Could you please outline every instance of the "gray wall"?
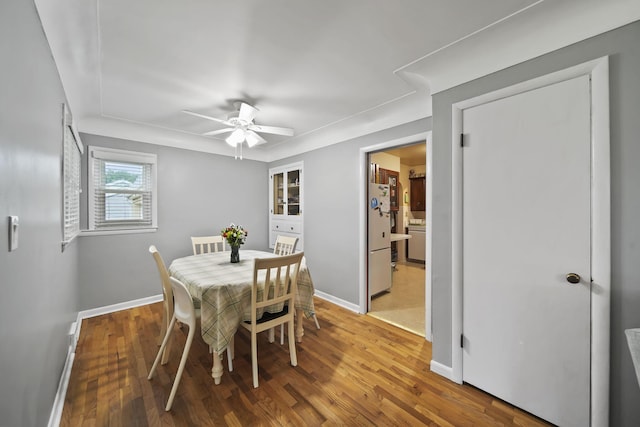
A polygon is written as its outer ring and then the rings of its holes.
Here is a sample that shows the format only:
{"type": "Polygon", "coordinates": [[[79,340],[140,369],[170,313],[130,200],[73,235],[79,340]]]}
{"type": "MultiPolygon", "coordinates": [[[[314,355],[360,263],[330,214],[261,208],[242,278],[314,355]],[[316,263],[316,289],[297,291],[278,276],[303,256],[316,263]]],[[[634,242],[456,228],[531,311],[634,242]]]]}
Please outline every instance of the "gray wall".
{"type": "Polygon", "coordinates": [[[63,89],[33,2],[18,0],[4,0],[0,6],[0,80],[2,87],[0,99],[0,283],[2,293],[0,303],[0,426],[42,426],[47,424],[68,348],[67,333],[70,323],[76,319],[78,246],[76,240],[62,253],[61,248],[62,233],[61,201],[62,105],[65,101],[63,89]],[[8,215],[18,215],[20,220],[19,247],[15,252],[8,252],[8,215]]]}
{"type": "Polygon", "coordinates": [[[640,119],[640,21],[629,25],[435,95],[433,99],[434,124],[433,169],[434,210],[433,215],[433,307],[433,359],[447,366],[451,366],[451,183],[451,107],[453,103],[606,55],[610,55],[610,108],[611,130],[612,249],[611,354],[611,392],[610,421],[612,426],[636,426],[640,417],[640,392],[624,335],[624,329],[640,326],[640,281],[637,270],[640,250],[640,169],[637,164],[640,159],[640,119]]]}
{"type": "Polygon", "coordinates": [[[354,304],[359,304],[359,221],[365,202],[359,199],[360,185],[360,148],[386,142],[431,130],[431,117],[367,135],[271,163],[268,167],[272,167],[300,160],[304,161],[304,240],[305,255],[313,278],[315,289],[354,304]]]}
{"type": "MultiPolygon", "coordinates": [[[[158,154],[158,231],[153,233],[83,236],[79,238],[80,258],[79,276],[80,280],[80,310],[89,309],[160,294],[161,287],[157,270],[148,249],[149,245],[155,244],[162,255],[168,267],[172,259],[192,254],[190,236],[218,235],[221,229],[232,222],[243,225],[248,231],[248,237],[243,249],[268,249],[268,169],[266,163],[228,157],[125,140],[82,134],[84,144],[158,154]]],[[[86,190],[82,200],[83,223],[86,223],[86,190]]],[[[86,177],[86,154],[83,160],[83,173],[86,177]]]]}

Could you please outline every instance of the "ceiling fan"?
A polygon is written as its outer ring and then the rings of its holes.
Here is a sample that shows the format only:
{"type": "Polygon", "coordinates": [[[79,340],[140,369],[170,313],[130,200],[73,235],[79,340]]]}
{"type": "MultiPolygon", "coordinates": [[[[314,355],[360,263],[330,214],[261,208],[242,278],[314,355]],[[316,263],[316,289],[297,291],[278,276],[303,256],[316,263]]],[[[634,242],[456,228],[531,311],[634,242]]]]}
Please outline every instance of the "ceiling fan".
{"type": "Polygon", "coordinates": [[[248,146],[251,147],[267,142],[257,132],[272,134],[290,136],[294,135],[293,129],[281,127],[257,125],[254,120],[259,110],[255,107],[241,101],[233,103],[238,110],[230,114],[226,120],[216,118],[191,111],[183,110],[184,113],[209,120],[224,124],[229,127],[204,133],[203,136],[211,136],[226,133],[232,133],[224,140],[231,146],[236,147],[246,141],[248,146]]]}

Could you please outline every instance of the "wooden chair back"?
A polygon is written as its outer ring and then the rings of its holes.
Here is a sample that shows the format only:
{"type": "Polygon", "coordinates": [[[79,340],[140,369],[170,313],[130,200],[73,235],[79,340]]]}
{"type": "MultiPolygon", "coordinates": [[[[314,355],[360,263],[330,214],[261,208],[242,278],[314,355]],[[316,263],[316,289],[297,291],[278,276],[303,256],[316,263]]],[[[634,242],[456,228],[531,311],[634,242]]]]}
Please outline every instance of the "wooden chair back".
{"type": "Polygon", "coordinates": [[[298,239],[297,237],[293,237],[278,235],[274,247],[274,253],[278,255],[289,255],[294,253],[295,249],[298,239]]]}
{"type": "Polygon", "coordinates": [[[289,347],[290,358],[292,366],[297,366],[297,360],[294,331],[295,297],[297,293],[297,281],[301,263],[304,253],[299,253],[270,258],[254,259],[254,270],[251,300],[251,320],[240,324],[251,333],[253,382],[254,388],[258,388],[257,337],[258,333],[286,323],[288,327],[289,347]]]}
{"type": "Polygon", "coordinates": [[[224,238],[220,235],[218,236],[213,236],[191,237],[193,252],[194,256],[195,255],[206,253],[218,252],[226,250],[224,238]]]}

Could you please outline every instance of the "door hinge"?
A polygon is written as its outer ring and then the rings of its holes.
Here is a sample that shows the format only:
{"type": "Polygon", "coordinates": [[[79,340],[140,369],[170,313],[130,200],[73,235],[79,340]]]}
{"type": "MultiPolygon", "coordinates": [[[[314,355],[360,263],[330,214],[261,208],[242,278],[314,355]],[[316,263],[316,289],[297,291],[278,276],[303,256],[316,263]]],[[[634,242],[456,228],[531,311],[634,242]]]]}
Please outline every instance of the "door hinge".
{"type": "Polygon", "coordinates": [[[463,147],[464,147],[464,134],[461,133],[460,136],[460,146],[463,147]]]}
{"type": "Polygon", "coordinates": [[[460,347],[463,348],[464,346],[464,336],[465,335],[461,334],[460,339],[460,347]]]}

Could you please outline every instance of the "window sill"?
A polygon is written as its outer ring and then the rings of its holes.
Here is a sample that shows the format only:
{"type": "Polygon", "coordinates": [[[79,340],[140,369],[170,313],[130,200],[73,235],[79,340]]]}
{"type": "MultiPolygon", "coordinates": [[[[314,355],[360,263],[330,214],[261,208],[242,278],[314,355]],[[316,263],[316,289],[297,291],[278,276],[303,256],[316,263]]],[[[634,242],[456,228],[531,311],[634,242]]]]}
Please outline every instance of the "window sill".
{"type": "Polygon", "coordinates": [[[153,233],[157,231],[157,227],[151,227],[149,228],[141,228],[123,229],[101,230],[84,230],[80,232],[79,236],[82,237],[92,236],[109,235],[134,234],[149,233],[153,233]]]}

